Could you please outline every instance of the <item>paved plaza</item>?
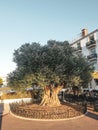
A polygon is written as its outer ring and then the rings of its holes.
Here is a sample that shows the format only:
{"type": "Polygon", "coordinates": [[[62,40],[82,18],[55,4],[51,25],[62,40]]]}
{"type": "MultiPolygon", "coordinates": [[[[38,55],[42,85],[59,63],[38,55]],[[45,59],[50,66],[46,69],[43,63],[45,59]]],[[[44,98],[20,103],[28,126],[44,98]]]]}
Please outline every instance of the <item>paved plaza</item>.
{"type": "Polygon", "coordinates": [[[2,114],[4,115],[0,116],[0,130],[98,130],[98,112],[94,112],[94,111],[89,109],[87,114],[80,118],[76,119],[67,120],[63,121],[32,121],[21,119],[19,119],[13,116],[9,113],[9,109],[8,105],[2,106],[5,104],[1,104],[3,105],[0,105],[0,109],[2,114]]]}

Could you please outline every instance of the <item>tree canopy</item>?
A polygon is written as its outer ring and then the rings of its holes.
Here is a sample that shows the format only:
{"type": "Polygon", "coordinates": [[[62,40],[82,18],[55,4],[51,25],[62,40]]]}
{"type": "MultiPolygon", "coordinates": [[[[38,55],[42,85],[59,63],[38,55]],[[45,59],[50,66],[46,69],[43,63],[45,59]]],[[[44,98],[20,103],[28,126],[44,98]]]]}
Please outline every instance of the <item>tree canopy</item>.
{"type": "Polygon", "coordinates": [[[76,86],[80,85],[87,86],[89,82],[91,79],[91,74],[92,70],[93,70],[89,64],[89,63],[86,58],[81,55],[76,55],[72,52],[74,52],[74,48],[72,48],[70,44],[67,41],[61,42],[53,40],[49,40],[46,45],[42,45],[38,43],[26,43],[21,46],[21,47],[14,51],[13,57],[13,61],[17,64],[17,66],[16,70],[10,73],[8,77],[8,82],[9,86],[13,87],[16,89],[23,89],[32,85],[32,83],[36,82],[42,86],[42,87],[48,83],[52,81],[59,83],[64,82],[68,83],[67,84],[67,87],[73,86],[77,85],[76,86]]]}

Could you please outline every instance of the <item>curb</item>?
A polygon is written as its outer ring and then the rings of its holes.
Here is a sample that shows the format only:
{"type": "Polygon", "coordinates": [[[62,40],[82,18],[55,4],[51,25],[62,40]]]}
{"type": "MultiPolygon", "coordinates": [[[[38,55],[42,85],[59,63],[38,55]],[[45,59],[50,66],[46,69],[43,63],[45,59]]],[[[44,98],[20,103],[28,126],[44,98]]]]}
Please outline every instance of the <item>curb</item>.
{"type": "Polygon", "coordinates": [[[11,111],[7,112],[4,112],[0,113],[0,117],[8,115],[10,112],[11,111]]]}
{"type": "Polygon", "coordinates": [[[4,110],[1,109],[0,112],[0,117],[4,116],[9,114],[10,112],[9,104],[3,104],[4,106],[4,110]]]}

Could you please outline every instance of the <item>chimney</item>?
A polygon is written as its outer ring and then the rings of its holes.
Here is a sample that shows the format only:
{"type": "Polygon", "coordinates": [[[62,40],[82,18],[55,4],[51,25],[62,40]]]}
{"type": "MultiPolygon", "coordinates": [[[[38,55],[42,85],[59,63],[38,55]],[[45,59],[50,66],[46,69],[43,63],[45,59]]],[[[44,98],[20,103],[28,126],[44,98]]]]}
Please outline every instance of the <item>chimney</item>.
{"type": "Polygon", "coordinates": [[[82,29],[82,37],[86,36],[88,34],[88,30],[86,29],[82,29]]]}

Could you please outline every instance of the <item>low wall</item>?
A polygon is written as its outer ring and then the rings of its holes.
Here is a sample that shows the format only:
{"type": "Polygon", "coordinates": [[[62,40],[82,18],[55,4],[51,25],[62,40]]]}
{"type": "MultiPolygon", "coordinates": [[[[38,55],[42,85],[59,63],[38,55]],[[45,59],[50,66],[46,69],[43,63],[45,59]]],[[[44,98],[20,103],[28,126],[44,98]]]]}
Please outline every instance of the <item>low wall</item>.
{"type": "Polygon", "coordinates": [[[27,103],[33,100],[31,99],[33,98],[20,98],[18,99],[10,99],[0,100],[0,103],[4,103],[7,104],[15,102],[14,103],[16,102],[18,103],[22,101],[23,101],[27,103]]]}
{"type": "Polygon", "coordinates": [[[82,115],[85,114],[86,111],[85,106],[81,105],[73,105],[69,106],[71,105],[65,103],[65,104],[60,106],[54,107],[46,107],[35,104],[28,105],[24,103],[23,104],[13,103],[11,104],[10,105],[10,109],[13,114],[17,116],[24,117],[22,118],[38,119],[49,119],[47,120],[51,119],[49,120],[54,119],[65,119],[77,117],[82,115]]]}

